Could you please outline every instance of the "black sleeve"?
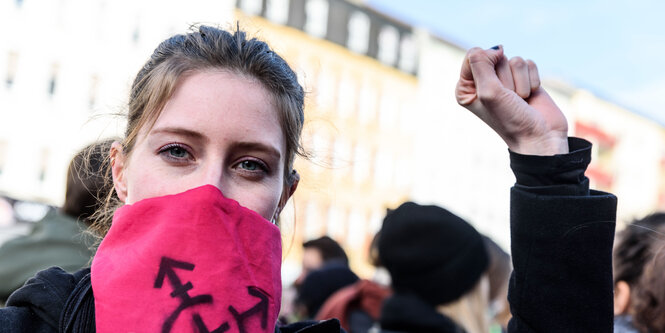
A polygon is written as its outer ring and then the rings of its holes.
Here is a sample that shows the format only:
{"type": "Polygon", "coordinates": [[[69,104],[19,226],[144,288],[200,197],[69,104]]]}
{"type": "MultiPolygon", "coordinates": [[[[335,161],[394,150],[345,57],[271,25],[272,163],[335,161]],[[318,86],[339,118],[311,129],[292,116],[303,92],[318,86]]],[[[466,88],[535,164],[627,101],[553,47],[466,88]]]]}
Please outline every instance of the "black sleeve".
{"type": "Polygon", "coordinates": [[[569,140],[570,154],[551,156],[528,156],[511,153],[511,165],[518,181],[511,191],[511,242],[514,270],[511,277],[508,296],[513,316],[508,327],[509,332],[613,332],[613,292],[611,262],[611,255],[616,215],[616,197],[611,194],[590,190],[584,172],[590,160],[591,145],[584,140],[572,138],[569,140]]]}
{"type": "Polygon", "coordinates": [[[578,138],[568,138],[570,153],[551,156],[538,156],[524,155],[509,151],[511,167],[516,178],[516,183],[515,187],[535,194],[558,195],[589,195],[589,180],[583,175],[591,159],[591,145],[588,141],[578,138]]]}

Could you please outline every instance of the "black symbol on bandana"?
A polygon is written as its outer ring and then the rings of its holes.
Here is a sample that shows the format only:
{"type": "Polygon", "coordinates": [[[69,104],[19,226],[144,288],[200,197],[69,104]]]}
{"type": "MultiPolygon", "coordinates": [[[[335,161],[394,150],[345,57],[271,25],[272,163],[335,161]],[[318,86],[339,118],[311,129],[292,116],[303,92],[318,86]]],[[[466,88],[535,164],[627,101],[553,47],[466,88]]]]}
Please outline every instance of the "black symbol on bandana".
{"type": "Polygon", "coordinates": [[[268,308],[269,304],[268,295],[264,292],[258,288],[249,286],[248,289],[249,294],[260,299],[254,306],[246,311],[239,313],[233,306],[229,306],[229,310],[233,316],[239,328],[239,333],[246,333],[247,329],[245,328],[246,320],[258,314],[261,315],[261,328],[265,330],[267,326],[268,314],[268,308]]]}
{"type": "MultiPolygon", "coordinates": [[[[179,269],[191,271],[194,269],[195,265],[191,263],[180,261],[166,257],[162,257],[157,277],[154,284],[154,288],[161,289],[165,279],[168,279],[173,289],[169,296],[175,298],[179,298],[181,302],[179,306],[172,312],[162,325],[162,333],[171,332],[174,324],[181,312],[190,307],[201,304],[208,304],[213,302],[213,297],[209,294],[205,294],[193,296],[189,295],[189,291],[193,288],[193,284],[189,281],[183,284],[176,273],[175,269],[179,269]]],[[[268,324],[268,317],[269,299],[268,294],[256,287],[249,286],[248,289],[248,294],[260,300],[251,308],[241,313],[231,305],[227,308],[232,315],[237,325],[240,333],[247,333],[247,320],[259,314],[261,328],[265,330],[268,324]]],[[[216,329],[210,331],[199,314],[195,312],[192,316],[193,323],[200,333],[223,333],[230,329],[229,322],[224,322],[216,329]]]]}

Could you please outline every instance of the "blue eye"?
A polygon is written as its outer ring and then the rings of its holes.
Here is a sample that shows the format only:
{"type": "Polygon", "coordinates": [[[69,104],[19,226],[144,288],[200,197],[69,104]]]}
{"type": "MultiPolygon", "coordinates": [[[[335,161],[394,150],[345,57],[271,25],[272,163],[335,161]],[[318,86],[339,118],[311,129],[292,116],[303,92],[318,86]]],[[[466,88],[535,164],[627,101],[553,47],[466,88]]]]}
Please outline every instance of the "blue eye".
{"type": "Polygon", "coordinates": [[[184,158],[187,156],[188,152],[184,149],[182,147],[176,146],[172,146],[174,147],[169,147],[168,150],[169,155],[175,158],[184,158]]]}
{"type": "Polygon", "coordinates": [[[163,158],[170,162],[177,163],[184,163],[190,160],[194,160],[193,156],[186,147],[180,144],[174,143],[173,144],[169,144],[162,147],[158,152],[163,158]]]}
{"type": "Polygon", "coordinates": [[[250,171],[255,171],[261,169],[262,169],[258,162],[250,160],[245,160],[240,163],[240,166],[244,169],[250,171]]]}

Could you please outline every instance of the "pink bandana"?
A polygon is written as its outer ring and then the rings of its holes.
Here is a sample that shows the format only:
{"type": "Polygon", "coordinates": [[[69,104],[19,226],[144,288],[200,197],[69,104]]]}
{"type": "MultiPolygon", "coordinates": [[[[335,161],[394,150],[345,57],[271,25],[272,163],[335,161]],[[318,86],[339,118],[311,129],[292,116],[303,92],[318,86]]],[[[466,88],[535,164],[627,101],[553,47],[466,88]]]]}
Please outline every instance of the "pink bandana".
{"type": "Polygon", "coordinates": [[[113,224],[94,257],[91,276],[95,302],[96,332],[273,332],[279,311],[281,298],[281,239],[279,229],[256,213],[239,205],[236,201],[224,197],[216,187],[207,185],[179,194],[148,199],[119,208],[114,215],[113,224]]]}

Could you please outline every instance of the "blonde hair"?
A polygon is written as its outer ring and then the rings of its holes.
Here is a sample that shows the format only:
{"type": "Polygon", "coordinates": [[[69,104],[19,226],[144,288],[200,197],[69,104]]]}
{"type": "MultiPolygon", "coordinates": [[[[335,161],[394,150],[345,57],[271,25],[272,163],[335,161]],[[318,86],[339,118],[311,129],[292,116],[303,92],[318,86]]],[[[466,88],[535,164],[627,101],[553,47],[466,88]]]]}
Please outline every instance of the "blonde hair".
{"type": "Polygon", "coordinates": [[[486,274],[483,274],[473,289],[457,300],[437,307],[437,310],[450,318],[465,329],[469,333],[485,333],[489,332],[489,318],[487,310],[489,303],[489,280],[486,274]]]}

